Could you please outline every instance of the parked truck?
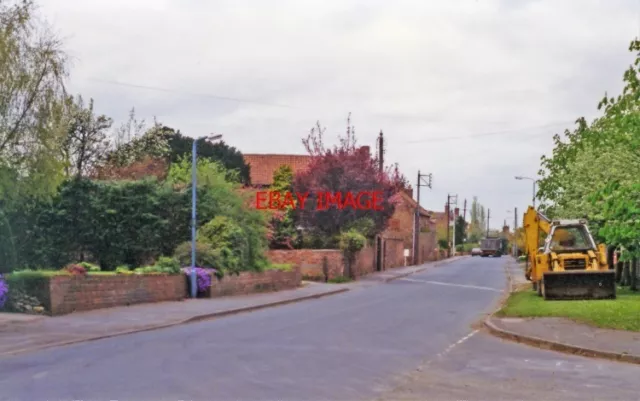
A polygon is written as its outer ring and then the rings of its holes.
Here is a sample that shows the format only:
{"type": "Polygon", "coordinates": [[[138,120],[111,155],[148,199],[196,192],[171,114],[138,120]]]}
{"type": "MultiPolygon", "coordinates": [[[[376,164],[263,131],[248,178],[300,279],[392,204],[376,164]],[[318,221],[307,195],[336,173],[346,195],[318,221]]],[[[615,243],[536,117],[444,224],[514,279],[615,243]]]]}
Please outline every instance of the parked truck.
{"type": "Polygon", "coordinates": [[[486,257],[491,256],[498,257],[502,256],[504,246],[503,245],[503,238],[491,238],[487,237],[489,238],[482,239],[480,243],[480,247],[482,252],[481,256],[486,257]]]}

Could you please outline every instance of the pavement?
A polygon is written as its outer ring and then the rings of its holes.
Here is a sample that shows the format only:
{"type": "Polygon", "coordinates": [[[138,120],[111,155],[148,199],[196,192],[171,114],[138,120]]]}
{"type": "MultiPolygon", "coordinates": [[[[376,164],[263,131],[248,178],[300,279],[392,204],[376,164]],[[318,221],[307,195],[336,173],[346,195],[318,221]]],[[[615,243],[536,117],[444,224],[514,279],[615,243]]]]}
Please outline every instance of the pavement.
{"type": "MultiPolygon", "coordinates": [[[[557,351],[571,353],[586,356],[610,359],[618,361],[640,364],[640,332],[617,330],[600,328],[568,319],[562,318],[501,318],[489,315],[485,322],[486,327],[495,335],[510,340],[557,351]]],[[[506,266],[512,289],[523,286],[530,290],[530,283],[524,278],[523,265],[511,260],[506,266]]]]}
{"type": "Polygon", "coordinates": [[[0,358],[0,400],[282,400],[587,400],[640,400],[639,366],[557,353],[502,340],[471,326],[483,315],[493,311],[509,288],[505,278],[507,258],[474,258],[466,257],[378,285],[359,285],[346,292],[322,298],[182,325],[0,358]]]}
{"type": "Polygon", "coordinates": [[[364,277],[360,281],[344,284],[330,284],[307,282],[301,288],[268,293],[207,299],[189,299],[178,302],[162,302],[95,310],[54,317],[9,313],[0,313],[0,356],[16,354],[57,346],[65,345],[169,327],[205,319],[217,318],[228,315],[317,298],[372,285],[386,282],[454,261],[459,258],[451,258],[446,260],[387,270],[364,277]]]}

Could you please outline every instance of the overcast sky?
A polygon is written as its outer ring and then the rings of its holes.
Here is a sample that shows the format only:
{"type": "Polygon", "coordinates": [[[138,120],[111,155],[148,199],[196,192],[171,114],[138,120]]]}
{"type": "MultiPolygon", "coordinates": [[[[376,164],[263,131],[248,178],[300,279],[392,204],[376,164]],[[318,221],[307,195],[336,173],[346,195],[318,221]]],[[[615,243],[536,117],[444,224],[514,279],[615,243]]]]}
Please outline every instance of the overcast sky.
{"type": "Polygon", "coordinates": [[[301,141],[318,119],[327,129],[327,139],[332,142],[345,130],[347,114],[351,112],[359,143],[375,148],[375,139],[382,128],[387,139],[387,161],[396,162],[415,186],[417,171],[433,174],[433,189],[422,189],[422,206],[442,211],[448,193],[459,194],[459,205],[475,196],[491,211],[491,228],[499,228],[505,218],[511,226],[514,218],[506,212],[518,206],[519,215],[531,201],[531,182],[513,180],[514,175],[536,176],[541,155],[551,151],[553,134],[571,126],[578,116],[596,117],[598,102],[605,91],[616,95],[621,89],[623,72],[634,59],[627,46],[640,30],[640,5],[637,0],[415,0],[338,0],[41,0],[41,12],[64,39],[74,61],[69,89],[95,101],[97,110],[122,123],[133,106],[139,117],[152,121],[153,117],[191,137],[221,132],[226,142],[246,153],[305,153],[301,141]]]}

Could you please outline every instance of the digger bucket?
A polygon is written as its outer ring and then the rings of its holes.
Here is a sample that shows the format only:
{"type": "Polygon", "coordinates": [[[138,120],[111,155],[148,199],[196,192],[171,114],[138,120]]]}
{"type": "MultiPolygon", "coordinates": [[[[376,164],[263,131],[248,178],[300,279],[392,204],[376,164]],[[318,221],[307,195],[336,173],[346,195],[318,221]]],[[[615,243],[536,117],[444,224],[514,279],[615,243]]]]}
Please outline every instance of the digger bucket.
{"type": "Polygon", "coordinates": [[[602,299],[616,299],[616,292],[615,271],[564,271],[562,272],[546,272],[543,276],[543,292],[545,300],[579,300],[602,299]]]}

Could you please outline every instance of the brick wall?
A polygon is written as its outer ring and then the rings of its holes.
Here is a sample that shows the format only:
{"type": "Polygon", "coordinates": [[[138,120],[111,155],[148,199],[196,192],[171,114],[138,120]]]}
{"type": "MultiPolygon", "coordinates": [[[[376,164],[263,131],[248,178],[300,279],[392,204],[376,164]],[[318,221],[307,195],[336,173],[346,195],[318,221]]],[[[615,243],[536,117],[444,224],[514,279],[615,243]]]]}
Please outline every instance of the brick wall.
{"type": "Polygon", "coordinates": [[[53,276],[49,281],[48,299],[45,305],[51,315],[61,315],[79,311],[84,311],[119,306],[126,306],[141,303],[167,301],[178,301],[184,299],[186,295],[187,286],[184,275],[134,275],[90,276],[53,276]]]}
{"type": "MultiPolygon", "coordinates": [[[[301,274],[304,279],[315,280],[324,280],[323,265],[323,258],[327,257],[327,261],[329,276],[329,280],[344,275],[345,268],[342,251],[334,249],[323,250],[309,249],[301,249],[299,250],[271,250],[267,251],[267,257],[273,263],[286,263],[300,268],[301,274]]],[[[375,251],[375,247],[368,246],[358,253],[354,266],[356,278],[374,272],[376,268],[375,260],[376,256],[375,251]]]]}
{"type": "MultiPolygon", "coordinates": [[[[404,266],[405,261],[404,254],[405,244],[401,239],[385,238],[383,240],[383,250],[384,268],[386,269],[404,266]]],[[[407,264],[411,264],[411,260],[407,260],[407,264]]]]}
{"type": "Polygon", "coordinates": [[[211,297],[215,297],[235,295],[242,295],[262,292],[277,291],[296,288],[300,286],[302,277],[300,268],[297,267],[290,271],[269,270],[262,272],[243,272],[238,275],[228,275],[219,280],[213,278],[210,294],[211,297]]]}
{"type": "Polygon", "coordinates": [[[329,278],[334,278],[343,274],[344,266],[342,252],[334,249],[326,250],[301,249],[299,250],[271,250],[267,251],[267,257],[273,263],[283,264],[286,263],[300,268],[302,276],[306,278],[315,279],[319,280],[324,279],[323,268],[323,258],[327,257],[327,262],[329,273],[329,278]]]}
{"type": "Polygon", "coordinates": [[[375,271],[376,266],[375,265],[375,247],[368,246],[357,253],[354,269],[355,278],[359,277],[364,276],[371,273],[375,271]]]}

